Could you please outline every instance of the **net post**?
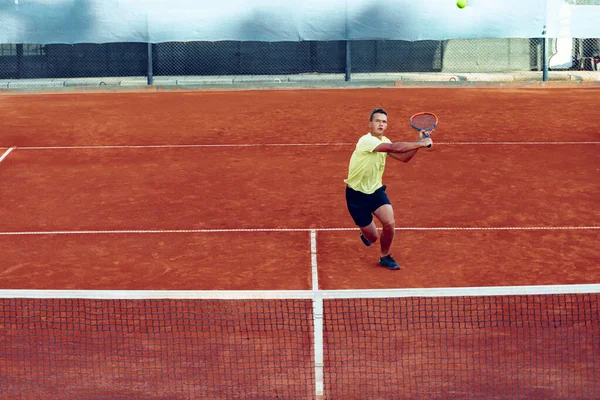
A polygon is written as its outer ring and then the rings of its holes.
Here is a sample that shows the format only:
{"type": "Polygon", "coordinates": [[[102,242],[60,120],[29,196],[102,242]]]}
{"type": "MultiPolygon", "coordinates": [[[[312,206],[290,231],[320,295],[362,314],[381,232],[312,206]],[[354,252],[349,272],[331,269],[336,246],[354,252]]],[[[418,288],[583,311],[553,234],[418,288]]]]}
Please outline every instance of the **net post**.
{"type": "Polygon", "coordinates": [[[323,398],[324,386],[324,376],[323,372],[324,366],[323,341],[323,294],[319,291],[314,291],[313,304],[313,315],[314,337],[314,357],[315,379],[315,390],[316,398],[319,399],[323,398]]]}

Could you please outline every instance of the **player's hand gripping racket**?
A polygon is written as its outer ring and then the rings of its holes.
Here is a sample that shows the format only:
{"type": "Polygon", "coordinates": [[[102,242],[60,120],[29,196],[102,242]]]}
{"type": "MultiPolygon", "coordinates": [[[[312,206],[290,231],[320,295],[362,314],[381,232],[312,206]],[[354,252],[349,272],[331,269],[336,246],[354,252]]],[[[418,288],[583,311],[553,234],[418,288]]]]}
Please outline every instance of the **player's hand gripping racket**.
{"type": "MultiPolygon", "coordinates": [[[[410,124],[414,129],[418,130],[423,133],[423,138],[429,138],[432,132],[438,124],[438,120],[437,116],[433,113],[427,112],[422,112],[412,115],[410,119],[410,124]]],[[[430,145],[426,147],[432,147],[430,145]]]]}

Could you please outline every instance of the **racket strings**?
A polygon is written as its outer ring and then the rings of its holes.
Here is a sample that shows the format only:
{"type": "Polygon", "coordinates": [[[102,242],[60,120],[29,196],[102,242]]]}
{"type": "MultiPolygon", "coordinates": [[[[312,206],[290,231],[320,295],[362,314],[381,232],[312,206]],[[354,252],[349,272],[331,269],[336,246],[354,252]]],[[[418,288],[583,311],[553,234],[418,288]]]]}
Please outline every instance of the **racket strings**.
{"type": "Polygon", "coordinates": [[[412,118],[411,122],[413,126],[419,129],[430,129],[436,126],[437,122],[437,119],[435,115],[427,114],[420,114],[422,115],[417,115],[412,118]]]}

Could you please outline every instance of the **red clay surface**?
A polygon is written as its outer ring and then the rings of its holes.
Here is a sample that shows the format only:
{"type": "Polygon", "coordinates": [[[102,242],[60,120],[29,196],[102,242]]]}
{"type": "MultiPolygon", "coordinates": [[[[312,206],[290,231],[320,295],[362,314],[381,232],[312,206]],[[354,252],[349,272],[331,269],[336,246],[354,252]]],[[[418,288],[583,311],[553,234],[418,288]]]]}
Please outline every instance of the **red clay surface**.
{"type": "MultiPolygon", "coordinates": [[[[333,152],[317,147],[292,147],[120,149],[14,150],[1,164],[0,175],[5,182],[14,182],[2,191],[4,232],[205,229],[352,228],[343,197],[343,178],[351,146],[336,146],[333,152]]],[[[310,244],[307,232],[219,233],[163,235],[159,239],[138,234],[124,234],[107,238],[95,235],[44,237],[0,236],[4,257],[1,288],[140,289],[310,289],[310,244]],[[73,275],[66,272],[71,269],[86,271],[73,275]],[[61,274],[72,278],[68,281],[58,278],[61,274]],[[155,264],[159,270],[143,268],[155,264]],[[42,268],[43,275],[31,271],[42,268]]],[[[385,178],[396,213],[397,226],[406,228],[543,227],[600,226],[600,217],[594,168],[598,163],[597,145],[466,145],[440,145],[429,152],[422,151],[409,165],[389,160],[385,178]],[[564,157],[565,149],[576,152],[576,156],[564,157]]],[[[363,248],[354,231],[318,233],[326,241],[317,243],[319,273],[337,278],[321,280],[321,289],[385,287],[474,286],[521,284],[598,283],[598,231],[543,231],[475,232],[454,230],[443,232],[398,233],[393,252],[408,266],[406,273],[383,278],[360,272],[370,269],[378,253],[363,248]],[[433,239],[441,236],[451,251],[437,258],[433,239]],[[563,260],[585,256],[585,261],[575,269],[565,268],[563,260]],[[456,274],[461,264],[473,270],[468,274],[456,274]],[[543,262],[541,274],[526,274],[529,268],[538,269],[543,262]],[[420,265],[428,265],[433,275],[421,273],[420,265]],[[416,236],[424,237],[422,242],[404,239],[416,236]],[[560,241],[546,246],[548,236],[560,241]],[[498,238],[505,240],[503,247],[497,248],[498,238]],[[499,258],[495,255],[500,249],[505,255],[499,258]]]]}
{"type": "Polygon", "coordinates": [[[398,231],[396,235],[394,256],[401,265],[401,271],[389,271],[377,265],[379,253],[377,248],[367,250],[354,232],[318,232],[318,249],[319,281],[321,288],[334,289],[354,288],[363,289],[486,286],[541,285],[599,283],[597,240],[599,233],[592,231],[398,231]],[[340,268],[340,256],[338,246],[344,247],[344,259],[354,261],[343,263],[347,268],[340,268]]]}
{"type": "Polygon", "coordinates": [[[3,126],[1,146],[143,145],[148,144],[288,143],[353,142],[367,130],[369,112],[376,106],[383,107],[389,112],[389,138],[397,139],[407,135],[414,138],[407,122],[411,114],[419,110],[427,110],[437,113],[441,125],[436,129],[435,140],[448,142],[483,141],[597,141],[600,135],[588,112],[600,95],[600,88],[569,89],[516,89],[450,88],[409,89],[279,90],[189,92],[112,93],[73,93],[40,95],[30,94],[0,96],[0,113],[8,123],[3,126]]]}
{"type": "Polygon", "coordinates": [[[69,235],[21,236],[16,237],[0,236],[0,252],[3,256],[3,267],[0,272],[1,288],[24,289],[135,290],[243,290],[249,287],[258,290],[302,290],[311,288],[310,249],[310,237],[308,232],[249,232],[232,234],[212,233],[124,234],[69,235]]]}
{"type": "MultiPolygon", "coordinates": [[[[425,228],[453,228],[600,227],[600,134],[591,115],[600,95],[600,89],[414,89],[394,89],[35,94],[0,96],[0,111],[3,117],[0,147],[19,146],[0,165],[0,232],[294,228],[317,229],[317,259],[321,289],[345,289],[600,283],[600,230],[437,230],[425,228]],[[420,229],[399,230],[392,251],[405,268],[394,273],[377,266],[377,248],[364,248],[355,230],[330,231],[326,228],[353,228],[343,197],[343,182],[354,143],[367,130],[368,114],[375,107],[385,107],[390,114],[388,136],[395,141],[416,139],[407,122],[412,112],[435,111],[441,120],[432,151],[421,151],[409,165],[389,159],[384,179],[395,208],[397,227],[420,229]],[[185,148],[31,149],[40,146],[166,145],[211,145],[185,148]],[[302,146],[211,147],[215,145],[274,144],[306,144],[302,146]],[[576,142],[580,144],[505,144],[491,142],[576,142]]],[[[296,232],[211,232],[0,235],[0,289],[311,289],[310,231],[296,232]]],[[[112,314],[95,303],[69,306],[68,316],[59,310],[53,318],[67,322],[67,330],[46,331],[49,313],[36,309],[20,315],[21,305],[3,299],[4,321],[13,334],[0,337],[5,349],[39,347],[42,358],[53,345],[70,360],[71,337],[90,348],[76,362],[101,364],[106,379],[86,386],[85,377],[60,372],[55,381],[73,380],[94,393],[124,376],[119,368],[136,371],[127,352],[120,368],[112,359],[97,362],[103,346],[117,344],[110,321],[117,317],[138,321],[136,312],[128,308],[112,314]],[[86,325],[97,313],[106,331],[97,334],[95,324],[86,325]],[[70,320],[81,313],[84,323],[71,325],[70,320]]],[[[512,328],[509,306],[508,327],[467,327],[457,335],[449,328],[422,334],[433,341],[466,339],[449,347],[475,359],[427,354],[428,345],[408,338],[387,343],[396,352],[373,363],[383,375],[405,362],[425,362],[424,372],[435,370],[433,379],[413,375],[421,392],[447,394],[457,389],[446,385],[464,365],[487,364],[486,356],[507,361],[538,340],[512,328]],[[514,347],[489,347],[487,340],[499,336],[514,347]],[[440,362],[457,364],[449,371],[435,369],[440,362]],[[416,352],[397,361],[405,345],[416,352]],[[480,332],[484,348],[469,339],[480,332]]],[[[558,352],[585,352],[581,359],[564,367],[554,362],[560,359],[548,354],[538,365],[545,390],[523,383],[519,371],[507,371],[506,386],[519,388],[519,393],[576,398],[570,388],[597,394],[598,329],[584,321],[564,321],[560,333],[544,325],[543,332],[559,343],[576,343],[576,349],[557,346],[558,352]],[[554,385],[571,368],[582,383],[554,385]],[[571,335],[583,330],[583,339],[571,335]]],[[[238,337],[237,328],[225,328],[216,335],[233,343],[224,355],[214,347],[193,358],[203,363],[250,348],[267,354],[291,341],[303,353],[295,360],[305,377],[313,376],[309,325],[295,323],[285,313],[277,318],[267,311],[251,315],[255,305],[243,303],[238,311],[255,322],[257,334],[238,337]],[[292,323],[295,336],[278,342],[262,332],[262,319],[292,323]]],[[[173,318],[154,327],[155,318],[142,314],[140,323],[154,328],[127,344],[137,352],[150,349],[149,368],[157,370],[181,342],[165,343],[175,326],[197,320],[204,311],[181,311],[176,301],[173,318]]],[[[342,362],[360,389],[364,356],[372,359],[371,349],[342,340],[348,362],[342,362]]],[[[44,381],[48,364],[4,391],[12,398],[26,397],[28,383],[43,389],[46,398],[55,379],[44,381]]],[[[298,372],[287,375],[266,361],[266,390],[284,394],[298,372]]],[[[18,351],[0,374],[9,376],[53,360],[26,358],[18,351]]],[[[587,315],[597,314],[597,301],[582,300],[580,305],[563,304],[550,307],[549,315],[567,315],[585,305],[587,315]]],[[[461,386],[475,388],[483,398],[494,398],[498,384],[477,386],[477,377],[467,374],[459,380],[461,386]]],[[[343,394],[350,386],[328,375],[327,398],[353,398],[343,394]]],[[[133,398],[150,395],[137,380],[124,386],[133,398]]],[[[166,398],[180,398],[170,380],[159,394],[166,398]]],[[[233,386],[248,377],[247,371],[232,371],[233,386]]],[[[215,313],[228,316],[234,303],[223,302],[215,313]]],[[[295,357],[286,349],[275,358],[286,361],[295,357]]],[[[349,321],[362,321],[361,311],[351,311],[349,321]]],[[[301,392],[309,396],[313,381],[301,385],[301,392]]],[[[300,314],[313,321],[306,301],[300,314]]],[[[386,328],[374,335],[387,337],[396,331],[386,328]]],[[[333,325],[324,340],[336,341],[333,325]]],[[[325,360],[329,372],[338,353],[325,360]]],[[[221,395],[215,387],[211,399],[221,395]]]]}

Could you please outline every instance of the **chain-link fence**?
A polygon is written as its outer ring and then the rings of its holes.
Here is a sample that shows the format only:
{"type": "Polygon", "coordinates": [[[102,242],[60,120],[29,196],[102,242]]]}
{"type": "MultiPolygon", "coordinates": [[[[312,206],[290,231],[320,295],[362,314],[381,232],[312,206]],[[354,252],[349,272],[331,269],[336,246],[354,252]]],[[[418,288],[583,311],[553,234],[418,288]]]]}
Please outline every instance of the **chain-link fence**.
{"type": "Polygon", "coordinates": [[[251,78],[277,81],[310,80],[412,79],[473,80],[479,73],[479,80],[506,79],[542,80],[542,70],[550,71],[550,79],[599,79],[600,61],[600,39],[533,39],[466,39],[415,41],[376,40],[368,41],[350,41],[251,42],[247,41],[142,43],[77,44],[73,45],[0,44],[0,78],[5,84],[34,79],[65,80],[56,84],[91,85],[121,83],[127,76],[131,84],[225,83],[251,78]]]}

